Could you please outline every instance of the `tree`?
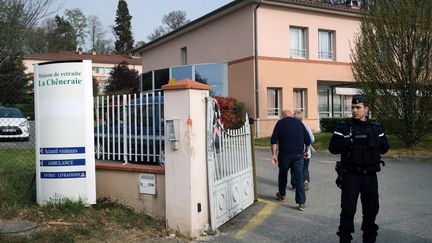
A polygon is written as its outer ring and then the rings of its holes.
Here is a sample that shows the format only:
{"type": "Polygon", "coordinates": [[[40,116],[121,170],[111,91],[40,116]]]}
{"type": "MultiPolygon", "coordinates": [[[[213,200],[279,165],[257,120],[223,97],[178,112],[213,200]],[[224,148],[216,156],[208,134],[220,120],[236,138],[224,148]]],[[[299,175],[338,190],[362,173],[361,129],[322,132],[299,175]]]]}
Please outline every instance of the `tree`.
{"type": "Polygon", "coordinates": [[[100,21],[98,17],[96,16],[90,16],[87,18],[88,24],[87,23],[88,29],[88,33],[90,45],[90,50],[99,53],[109,53],[111,49],[111,41],[105,38],[106,31],[104,30],[100,21]]]}
{"type": "Polygon", "coordinates": [[[0,106],[5,105],[12,105],[20,103],[24,100],[28,100],[27,94],[25,88],[29,78],[24,74],[25,68],[21,59],[17,59],[7,58],[0,66],[0,106]]]}
{"type": "Polygon", "coordinates": [[[23,64],[23,55],[28,49],[27,39],[29,31],[35,24],[39,20],[49,14],[48,11],[57,0],[0,0],[0,88],[0,101],[1,105],[6,104],[13,104],[22,101],[24,96],[28,95],[25,89],[29,81],[26,75],[24,74],[25,68],[23,64]]]}
{"type": "Polygon", "coordinates": [[[162,22],[166,27],[167,31],[170,32],[175,30],[190,22],[187,18],[187,16],[186,12],[182,11],[173,11],[169,13],[162,18],[162,22]]]}
{"type": "Polygon", "coordinates": [[[36,22],[50,14],[48,11],[54,4],[58,0],[36,0],[32,1],[26,0],[0,0],[0,65],[4,59],[9,56],[11,58],[22,54],[27,48],[27,35],[36,22]]]}
{"type": "Polygon", "coordinates": [[[54,49],[54,47],[50,47],[49,44],[56,44],[56,38],[54,35],[55,30],[57,26],[56,21],[55,23],[55,18],[46,18],[40,25],[36,25],[29,29],[29,32],[27,36],[26,47],[26,53],[40,53],[47,52],[54,49]]]}
{"type": "Polygon", "coordinates": [[[77,39],[75,35],[75,31],[70,23],[62,17],[56,15],[54,19],[56,25],[52,33],[48,33],[49,36],[47,40],[48,44],[48,51],[52,52],[63,51],[75,51],[77,47],[77,39]]]}
{"type": "Polygon", "coordinates": [[[187,19],[187,15],[186,12],[182,11],[173,11],[165,15],[164,15],[162,19],[162,23],[163,25],[156,28],[153,31],[148,37],[150,41],[154,40],[168,33],[177,29],[190,22],[191,21],[187,19]]]}
{"type": "Polygon", "coordinates": [[[66,21],[70,23],[71,27],[73,28],[76,39],[76,44],[77,48],[82,50],[85,44],[86,33],[87,23],[87,19],[86,17],[79,8],[75,8],[73,9],[66,9],[65,11],[66,21]]]}
{"type": "Polygon", "coordinates": [[[45,27],[43,26],[35,26],[34,28],[30,29],[27,38],[26,50],[24,51],[27,53],[42,53],[47,51],[47,32],[45,27]]]}
{"type": "Polygon", "coordinates": [[[129,12],[127,4],[125,0],[119,0],[116,15],[116,20],[115,18],[116,25],[114,28],[116,39],[115,46],[115,50],[117,54],[128,54],[132,51],[134,42],[131,31],[131,20],[132,18],[129,12]]]}
{"type": "Polygon", "coordinates": [[[110,94],[133,93],[140,91],[139,90],[139,76],[138,71],[134,69],[130,69],[127,61],[123,61],[116,65],[110,73],[108,80],[108,85],[106,88],[107,93],[110,94]]]}
{"type": "Polygon", "coordinates": [[[160,27],[155,28],[151,34],[147,37],[150,41],[154,40],[166,34],[167,33],[166,29],[162,26],[158,26],[160,27]]]}
{"type": "Polygon", "coordinates": [[[361,24],[361,34],[356,37],[352,54],[354,79],[360,84],[364,94],[369,98],[372,105],[371,109],[373,113],[383,124],[389,132],[397,136],[409,147],[415,146],[419,141],[432,131],[432,112],[429,111],[432,106],[432,24],[432,0],[374,0],[370,6],[369,14],[362,15],[361,24]]]}
{"type": "Polygon", "coordinates": [[[133,48],[137,48],[142,46],[146,44],[146,42],[144,41],[139,41],[135,43],[135,47],[133,48]]]}

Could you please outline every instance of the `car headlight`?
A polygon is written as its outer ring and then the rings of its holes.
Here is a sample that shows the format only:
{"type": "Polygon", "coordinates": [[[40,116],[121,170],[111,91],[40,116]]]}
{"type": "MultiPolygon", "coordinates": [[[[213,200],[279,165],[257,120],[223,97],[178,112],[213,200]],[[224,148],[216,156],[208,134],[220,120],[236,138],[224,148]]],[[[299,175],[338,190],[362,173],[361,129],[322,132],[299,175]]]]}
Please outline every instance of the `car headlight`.
{"type": "Polygon", "coordinates": [[[25,121],[21,123],[20,122],[19,126],[24,127],[28,127],[29,125],[28,121],[25,121]]]}

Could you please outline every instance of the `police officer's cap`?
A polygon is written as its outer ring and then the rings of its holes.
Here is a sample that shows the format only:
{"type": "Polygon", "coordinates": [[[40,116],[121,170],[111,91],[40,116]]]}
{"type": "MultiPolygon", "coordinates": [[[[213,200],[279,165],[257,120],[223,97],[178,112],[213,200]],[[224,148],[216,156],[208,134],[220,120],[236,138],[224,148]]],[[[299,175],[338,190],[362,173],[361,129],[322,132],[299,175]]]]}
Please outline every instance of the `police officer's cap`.
{"type": "Polygon", "coordinates": [[[366,106],[368,105],[368,101],[366,97],[362,95],[354,95],[352,99],[352,104],[357,104],[362,103],[366,106]]]}

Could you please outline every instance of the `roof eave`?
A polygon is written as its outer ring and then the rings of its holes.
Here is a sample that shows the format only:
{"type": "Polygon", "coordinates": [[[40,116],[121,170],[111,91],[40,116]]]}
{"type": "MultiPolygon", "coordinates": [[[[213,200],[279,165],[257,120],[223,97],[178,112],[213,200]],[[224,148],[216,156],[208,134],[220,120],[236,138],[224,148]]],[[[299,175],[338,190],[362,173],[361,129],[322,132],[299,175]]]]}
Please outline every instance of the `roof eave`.
{"type": "Polygon", "coordinates": [[[183,26],[178,29],[168,33],[142,46],[137,48],[132,51],[134,53],[140,53],[153,48],[160,45],[181,35],[206,24],[212,21],[232,12],[253,2],[260,2],[257,0],[246,0],[242,1],[234,1],[227,4],[222,7],[199,18],[183,26]]]}
{"type": "Polygon", "coordinates": [[[306,10],[331,14],[346,16],[351,17],[358,17],[362,14],[362,10],[352,9],[353,10],[347,9],[340,9],[332,7],[321,6],[317,5],[308,5],[296,2],[292,2],[284,0],[263,0],[263,3],[270,5],[289,7],[296,9],[306,10]]]}
{"type": "Polygon", "coordinates": [[[252,3],[260,3],[271,5],[282,6],[297,9],[313,11],[350,17],[358,17],[362,14],[361,10],[338,9],[333,7],[329,7],[316,5],[308,5],[285,0],[245,0],[241,1],[234,1],[227,4],[222,7],[199,18],[183,26],[178,29],[173,31],[137,48],[132,51],[134,53],[141,53],[150,49],[154,48],[158,46],[190,31],[206,24],[212,21],[237,10],[238,9],[252,3]]]}

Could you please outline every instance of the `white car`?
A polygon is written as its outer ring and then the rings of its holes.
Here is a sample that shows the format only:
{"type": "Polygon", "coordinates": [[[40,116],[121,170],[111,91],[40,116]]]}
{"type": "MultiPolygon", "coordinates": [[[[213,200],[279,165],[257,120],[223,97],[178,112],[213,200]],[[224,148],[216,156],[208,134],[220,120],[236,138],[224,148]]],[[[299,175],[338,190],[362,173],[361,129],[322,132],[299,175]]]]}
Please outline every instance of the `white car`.
{"type": "Polygon", "coordinates": [[[16,108],[0,107],[0,140],[11,139],[18,139],[22,140],[27,141],[29,140],[30,126],[27,118],[25,118],[20,110],[16,108]]]}

